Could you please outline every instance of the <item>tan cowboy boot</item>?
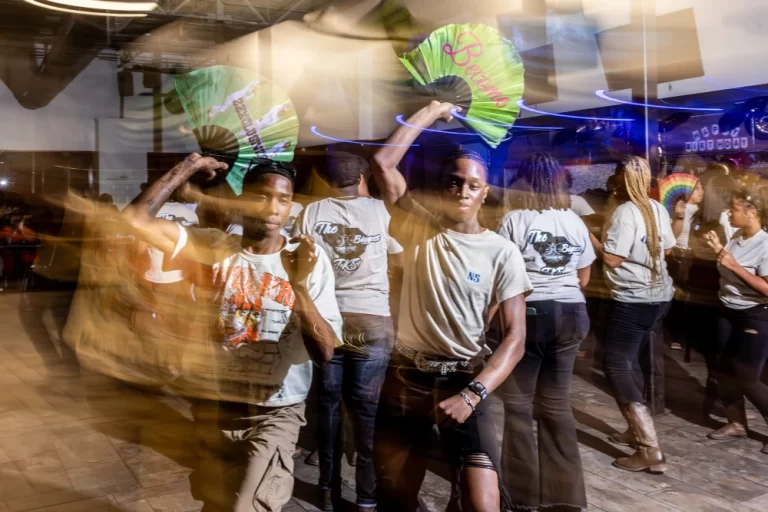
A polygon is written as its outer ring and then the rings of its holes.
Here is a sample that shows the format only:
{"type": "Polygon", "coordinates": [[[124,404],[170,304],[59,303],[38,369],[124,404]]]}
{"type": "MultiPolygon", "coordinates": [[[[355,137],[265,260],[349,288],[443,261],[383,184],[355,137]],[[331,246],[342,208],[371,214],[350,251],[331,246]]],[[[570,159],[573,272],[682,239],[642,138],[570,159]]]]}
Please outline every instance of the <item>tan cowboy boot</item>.
{"type": "MultiPolygon", "coordinates": [[[[608,437],[608,440],[615,444],[623,446],[635,446],[636,444],[635,438],[631,428],[628,427],[626,431],[622,433],[617,432],[612,434],[608,437]]],[[[630,421],[628,415],[629,406],[621,406],[620,409],[621,413],[629,426],[630,421]]]]}
{"type": "Polygon", "coordinates": [[[747,420],[744,401],[742,400],[726,407],[726,412],[728,423],[722,427],[708,434],[707,437],[714,440],[725,440],[733,438],[741,438],[747,436],[747,420]]]}
{"type": "Polygon", "coordinates": [[[625,470],[634,472],[647,471],[654,473],[662,473],[666,471],[665,457],[660,447],[653,420],[650,411],[645,405],[638,403],[630,403],[628,407],[629,426],[637,442],[636,451],[632,456],[621,458],[614,461],[615,466],[625,470]]]}

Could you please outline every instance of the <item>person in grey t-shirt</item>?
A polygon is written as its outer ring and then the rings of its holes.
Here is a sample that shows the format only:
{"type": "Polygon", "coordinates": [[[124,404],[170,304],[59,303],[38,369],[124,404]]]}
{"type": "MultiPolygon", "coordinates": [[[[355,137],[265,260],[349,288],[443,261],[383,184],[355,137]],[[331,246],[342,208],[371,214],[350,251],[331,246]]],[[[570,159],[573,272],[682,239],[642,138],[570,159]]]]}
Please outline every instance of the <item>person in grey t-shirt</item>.
{"type": "Polygon", "coordinates": [[[344,152],[332,152],[328,157],[326,177],[332,191],[332,197],[308,204],[299,216],[294,228],[294,236],[305,235],[314,237],[316,244],[327,253],[334,270],[336,296],[342,316],[345,345],[336,350],[332,361],[319,371],[318,418],[317,439],[319,459],[321,498],[324,511],[340,501],[340,457],[335,456],[341,421],[341,405],[342,399],[351,416],[357,453],[356,476],[357,505],[363,509],[376,507],[376,479],[372,460],[374,424],[381,386],[390,357],[394,339],[393,324],[390,314],[388,265],[402,268],[402,248],[389,234],[390,216],[383,201],[371,198],[368,192],[366,176],[369,172],[368,162],[360,156],[344,152]]]}
{"type": "Polygon", "coordinates": [[[498,233],[515,243],[521,250],[534,291],[525,301],[529,311],[525,355],[501,388],[505,411],[504,438],[502,453],[503,479],[509,492],[512,509],[544,509],[555,506],[577,509],[586,508],[587,502],[575,423],[570,406],[571,376],[580,344],[589,330],[589,319],[582,289],[587,286],[595,256],[586,225],[569,206],[566,177],[557,160],[545,153],[535,153],[522,162],[518,174],[523,182],[522,209],[506,213],[498,233]],[[534,420],[534,403],[540,412],[534,420]],[[536,437],[533,429],[536,422],[538,426],[536,437]]]}
{"type": "Polygon", "coordinates": [[[502,510],[499,478],[498,443],[486,396],[504,381],[523,355],[525,334],[525,295],[532,291],[519,250],[513,243],[480,226],[477,215],[489,191],[487,165],[479,154],[462,149],[443,162],[439,177],[440,191],[434,196],[437,215],[420,206],[408,192],[406,182],[398,167],[420,132],[440,119],[451,121],[453,105],[434,101],[401,124],[375,156],[374,176],[393,217],[391,231],[405,249],[404,279],[396,348],[383,385],[376,425],[374,448],[381,510],[413,511],[418,507],[418,493],[426,471],[425,451],[433,424],[439,425],[444,448],[451,463],[454,489],[460,490],[463,510],[502,510]],[[489,318],[499,308],[504,340],[483,365],[488,350],[484,340],[489,318]]]}
{"type": "Polygon", "coordinates": [[[664,472],[666,467],[664,454],[661,450],[650,410],[644,404],[644,379],[639,362],[640,355],[669,309],[673,293],[672,281],[667,272],[664,257],[675,244],[668,213],[664,207],[649,198],[651,174],[649,163],[641,157],[629,156],[617,166],[615,195],[620,203],[614,212],[600,243],[591,235],[596,254],[602,259],[606,269],[606,281],[613,299],[607,325],[605,348],[605,373],[620,409],[629,426],[628,432],[610,437],[613,442],[637,447],[633,456],[616,459],[613,465],[628,471],[664,472]]]}
{"type": "MultiPolygon", "coordinates": [[[[723,347],[723,359],[718,377],[721,398],[726,408],[728,423],[723,427],[709,434],[710,438],[719,440],[747,437],[747,421],[744,406],[744,397],[748,398],[768,422],[768,386],[761,382],[761,374],[768,358],[768,234],[763,230],[768,212],[768,204],[758,191],[744,191],[734,194],[729,212],[730,223],[737,230],[732,239],[724,247],[715,231],[706,234],[708,244],[717,255],[719,272],[721,276],[719,297],[724,306],[718,318],[718,345],[723,347]]],[[[768,453],[768,442],[763,446],[762,453],[768,453]]]]}

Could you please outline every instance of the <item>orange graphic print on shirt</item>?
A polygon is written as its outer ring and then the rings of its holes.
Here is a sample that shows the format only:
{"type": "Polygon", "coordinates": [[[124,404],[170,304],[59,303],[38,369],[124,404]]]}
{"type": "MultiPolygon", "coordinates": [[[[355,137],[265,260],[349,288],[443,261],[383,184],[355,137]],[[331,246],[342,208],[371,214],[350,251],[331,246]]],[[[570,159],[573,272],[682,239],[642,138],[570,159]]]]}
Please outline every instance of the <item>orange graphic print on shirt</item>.
{"type": "Polygon", "coordinates": [[[287,323],[295,301],[295,295],[289,281],[268,273],[260,273],[246,267],[235,267],[227,280],[227,290],[218,322],[226,345],[235,346],[243,344],[265,342],[276,343],[287,323]]]}

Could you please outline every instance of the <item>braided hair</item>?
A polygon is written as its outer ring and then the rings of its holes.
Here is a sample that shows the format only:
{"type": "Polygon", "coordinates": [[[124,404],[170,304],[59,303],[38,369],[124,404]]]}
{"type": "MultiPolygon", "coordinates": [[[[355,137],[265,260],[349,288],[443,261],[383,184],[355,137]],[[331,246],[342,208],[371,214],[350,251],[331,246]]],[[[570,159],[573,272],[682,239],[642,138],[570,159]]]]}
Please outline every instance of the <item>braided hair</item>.
{"type": "Polygon", "coordinates": [[[655,286],[661,282],[661,251],[659,229],[649,195],[651,183],[651,169],[646,159],[635,156],[628,156],[617,166],[617,172],[622,170],[629,199],[640,210],[646,229],[646,242],[651,259],[651,285],[655,286]]]}
{"type": "Polygon", "coordinates": [[[538,152],[531,155],[521,163],[518,175],[525,180],[530,187],[529,193],[525,194],[522,200],[522,208],[535,210],[540,212],[547,209],[567,210],[570,206],[570,197],[568,193],[568,175],[561,167],[558,161],[548,153],[538,152]]]}

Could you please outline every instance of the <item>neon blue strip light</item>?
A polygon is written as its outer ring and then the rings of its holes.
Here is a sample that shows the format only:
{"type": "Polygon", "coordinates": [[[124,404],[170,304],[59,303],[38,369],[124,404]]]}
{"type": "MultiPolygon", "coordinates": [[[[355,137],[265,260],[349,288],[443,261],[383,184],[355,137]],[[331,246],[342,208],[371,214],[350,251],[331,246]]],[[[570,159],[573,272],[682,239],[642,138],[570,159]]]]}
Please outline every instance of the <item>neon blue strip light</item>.
{"type": "MultiPolygon", "coordinates": [[[[510,128],[515,129],[544,130],[561,130],[565,128],[561,127],[539,126],[518,125],[514,125],[510,128]]],[[[486,124],[496,126],[505,127],[509,126],[507,124],[497,123],[475,119],[471,122],[486,124]]],[[[453,109],[452,114],[457,118],[463,120],[467,120],[467,117],[461,114],[457,109],[453,109]]]]}
{"type": "Polygon", "coordinates": [[[395,118],[398,123],[405,126],[422,130],[428,132],[459,136],[478,136],[480,135],[475,133],[461,132],[449,131],[445,130],[441,130],[429,128],[424,128],[410,124],[404,120],[404,115],[399,115],[395,117],[395,118]]]}
{"type": "Polygon", "coordinates": [[[669,106],[654,104],[634,102],[618,99],[607,95],[603,89],[595,91],[595,95],[602,99],[617,103],[642,107],[661,109],[687,111],[710,112],[721,112],[724,110],[720,108],[701,108],[691,107],[669,106]]]}
{"type": "Polygon", "coordinates": [[[586,120],[611,121],[614,122],[631,122],[635,120],[628,118],[606,118],[598,117],[580,116],[556,113],[548,112],[536,109],[528,106],[524,104],[524,100],[519,100],[515,103],[522,109],[531,112],[551,116],[571,119],[586,120]]]}
{"type": "Polygon", "coordinates": [[[419,144],[406,145],[396,144],[379,143],[367,142],[362,142],[353,140],[343,139],[333,137],[323,134],[319,132],[316,125],[310,126],[310,131],[315,135],[332,141],[339,142],[355,144],[363,146],[393,146],[397,147],[408,146],[412,147],[419,146],[419,144]]]}

